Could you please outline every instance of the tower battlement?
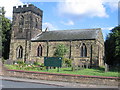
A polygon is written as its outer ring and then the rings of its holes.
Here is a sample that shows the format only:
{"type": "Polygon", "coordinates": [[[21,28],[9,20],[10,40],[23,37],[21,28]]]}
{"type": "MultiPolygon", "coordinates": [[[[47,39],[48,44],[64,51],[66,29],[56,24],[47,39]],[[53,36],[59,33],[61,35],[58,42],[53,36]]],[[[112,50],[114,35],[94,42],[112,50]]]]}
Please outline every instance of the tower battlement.
{"type": "Polygon", "coordinates": [[[43,11],[38,8],[32,4],[28,4],[30,5],[17,6],[19,7],[14,6],[13,9],[13,13],[24,13],[30,11],[38,15],[42,16],[43,11]]]}

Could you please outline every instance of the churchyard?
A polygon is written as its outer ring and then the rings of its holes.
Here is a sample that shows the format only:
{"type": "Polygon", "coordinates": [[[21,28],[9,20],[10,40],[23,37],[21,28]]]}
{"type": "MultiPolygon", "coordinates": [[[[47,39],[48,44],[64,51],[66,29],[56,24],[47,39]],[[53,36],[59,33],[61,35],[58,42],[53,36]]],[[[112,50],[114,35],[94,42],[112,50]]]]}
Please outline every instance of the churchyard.
{"type": "Polygon", "coordinates": [[[6,67],[11,70],[18,70],[33,71],[42,72],[57,73],[69,74],[78,75],[84,75],[97,76],[101,76],[114,77],[118,77],[118,73],[119,74],[116,67],[116,70],[115,68],[113,69],[108,70],[110,71],[105,72],[105,67],[101,67],[89,68],[81,68],[79,67],[74,70],[73,71],[73,67],[72,66],[66,67],[62,67],[59,69],[59,73],[58,70],[58,68],[53,67],[49,67],[49,70],[46,69],[46,65],[45,67],[44,64],[36,63],[30,64],[26,64],[22,62],[17,62],[19,63],[15,63],[12,65],[5,64],[6,67]]]}
{"type": "Polygon", "coordinates": [[[84,61],[84,62],[79,60],[78,59],[76,63],[76,61],[72,59],[66,58],[63,56],[66,54],[67,48],[63,45],[57,45],[60,47],[56,48],[56,50],[54,56],[55,57],[44,57],[44,62],[42,63],[40,63],[38,59],[38,61],[26,61],[26,62],[19,60],[16,61],[8,60],[7,61],[5,64],[6,67],[11,70],[17,70],[34,71],[41,72],[58,73],[66,74],[81,75],[98,76],[116,77],[118,77],[118,69],[117,67],[115,68],[112,67],[112,68],[106,64],[102,66],[96,66],[98,67],[90,66],[90,65],[88,61],[84,61]]]}

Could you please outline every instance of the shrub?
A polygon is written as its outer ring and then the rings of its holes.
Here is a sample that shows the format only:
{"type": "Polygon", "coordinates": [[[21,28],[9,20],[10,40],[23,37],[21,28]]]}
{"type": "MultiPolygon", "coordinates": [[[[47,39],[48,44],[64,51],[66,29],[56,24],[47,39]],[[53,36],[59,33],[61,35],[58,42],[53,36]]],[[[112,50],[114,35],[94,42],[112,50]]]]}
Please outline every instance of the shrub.
{"type": "Polygon", "coordinates": [[[42,66],[44,67],[40,67],[40,70],[45,70],[46,68],[46,66],[42,66]]]}
{"type": "Polygon", "coordinates": [[[17,63],[15,62],[17,61],[13,61],[13,64],[17,63]]]}
{"type": "Polygon", "coordinates": [[[37,70],[45,70],[46,69],[46,65],[45,67],[43,62],[40,66],[39,64],[37,68],[39,69],[37,70]]]}
{"type": "Polygon", "coordinates": [[[68,65],[66,66],[71,67],[72,60],[68,58],[63,58],[63,64],[68,65]]]}
{"type": "Polygon", "coordinates": [[[18,64],[26,64],[22,61],[18,60],[17,63],[18,64]]]}
{"type": "Polygon", "coordinates": [[[42,65],[40,63],[36,62],[32,63],[35,65],[42,65]]]}
{"type": "Polygon", "coordinates": [[[3,57],[2,59],[2,63],[4,64],[5,63],[5,59],[3,57]]]}
{"type": "Polygon", "coordinates": [[[41,67],[44,67],[44,63],[43,64],[42,62],[41,67]]]}

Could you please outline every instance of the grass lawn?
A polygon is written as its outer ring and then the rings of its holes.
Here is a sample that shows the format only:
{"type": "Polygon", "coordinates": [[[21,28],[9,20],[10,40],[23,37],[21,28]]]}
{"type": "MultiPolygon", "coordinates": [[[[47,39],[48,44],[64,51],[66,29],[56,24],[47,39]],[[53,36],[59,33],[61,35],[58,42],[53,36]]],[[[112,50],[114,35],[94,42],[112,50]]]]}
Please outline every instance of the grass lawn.
{"type": "MultiPolygon", "coordinates": [[[[57,73],[71,74],[82,75],[98,76],[103,76],[114,77],[118,77],[118,72],[114,70],[114,71],[105,72],[104,69],[105,68],[97,68],[85,69],[73,71],[72,70],[71,68],[60,68],[60,72],[57,72],[57,68],[55,69],[50,69],[47,71],[46,69],[42,70],[38,69],[40,68],[36,68],[32,69],[34,68],[30,68],[26,71],[35,71],[44,72],[57,73]]],[[[5,65],[8,69],[19,70],[27,70],[25,69],[23,68],[25,67],[18,68],[20,67],[16,67],[15,65],[5,65]]]]}

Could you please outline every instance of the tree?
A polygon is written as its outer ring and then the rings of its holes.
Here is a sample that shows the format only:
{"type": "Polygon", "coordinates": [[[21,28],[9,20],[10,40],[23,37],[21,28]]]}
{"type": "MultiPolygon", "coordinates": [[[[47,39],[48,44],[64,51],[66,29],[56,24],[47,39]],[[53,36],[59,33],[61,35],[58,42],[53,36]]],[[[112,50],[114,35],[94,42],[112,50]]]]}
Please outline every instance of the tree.
{"type": "Polygon", "coordinates": [[[65,46],[66,45],[60,44],[59,45],[58,44],[54,53],[54,56],[57,57],[62,57],[63,66],[65,66],[70,67],[72,62],[72,60],[68,58],[64,58],[64,55],[68,53],[67,52],[70,50],[65,46]]]}
{"type": "Polygon", "coordinates": [[[2,34],[2,22],[1,24],[2,20],[2,16],[1,18],[2,12],[2,8],[0,6],[0,59],[2,56],[2,36],[1,38],[2,34]]]}
{"type": "Polygon", "coordinates": [[[0,41],[2,43],[2,47],[0,47],[2,51],[1,50],[0,52],[2,52],[2,56],[4,59],[8,59],[9,53],[10,39],[11,35],[10,37],[11,33],[11,23],[9,19],[5,17],[5,13],[4,8],[3,6],[0,11],[0,23],[1,21],[0,25],[1,31],[0,29],[0,33],[2,37],[2,39],[0,41]]]}
{"type": "Polygon", "coordinates": [[[105,42],[105,51],[106,59],[106,63],[110,65],[120,65],[120,25],[111,30],[111,32],[108,36],[105,42]]]}
{"type": "Polygon", "coordinates": [[[62,57],[68,52],[68,48],[64,45],[63,44],[59,44],[59,46],[58,44],[54,53],[54,56],[58,57],[62,57]]]}

